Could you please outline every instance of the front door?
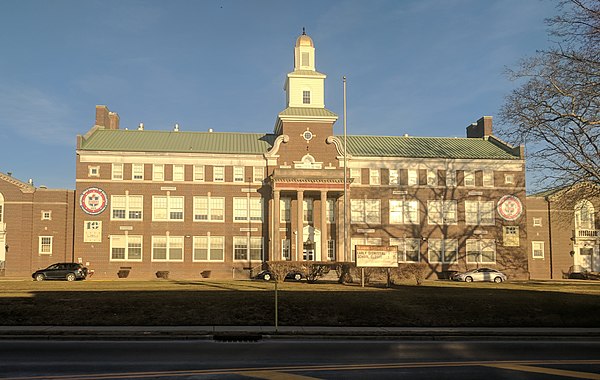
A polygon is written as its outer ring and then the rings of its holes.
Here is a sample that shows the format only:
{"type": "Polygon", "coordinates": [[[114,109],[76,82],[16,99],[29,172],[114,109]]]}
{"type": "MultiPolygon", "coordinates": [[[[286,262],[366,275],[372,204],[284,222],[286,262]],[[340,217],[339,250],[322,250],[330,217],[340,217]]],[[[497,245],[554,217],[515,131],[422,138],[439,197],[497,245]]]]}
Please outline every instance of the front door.
{"type": "Polygon", "coordinates": [[[583,269],[587,271],[592,271],[593,251],[594,251],[592,247],[583,247],[579,249],[579,264],[582,268],[583,269]]]}
{"type": "Polygon", "coordinates": [[[315,251],[315,246],[314,242],[313,242],[308,241],[304,243],[303,252],[303,260],[308,261],[314,261],[315,251]]]}
{"type": "Polygon", "coordinates": [[[321,243],[321,232],[317,229],[310,225],[303,227],[303,236],[305,240],[303,244],[303,260],[316,261],[321,261],[321,251],[320,247],[321,243]]]}

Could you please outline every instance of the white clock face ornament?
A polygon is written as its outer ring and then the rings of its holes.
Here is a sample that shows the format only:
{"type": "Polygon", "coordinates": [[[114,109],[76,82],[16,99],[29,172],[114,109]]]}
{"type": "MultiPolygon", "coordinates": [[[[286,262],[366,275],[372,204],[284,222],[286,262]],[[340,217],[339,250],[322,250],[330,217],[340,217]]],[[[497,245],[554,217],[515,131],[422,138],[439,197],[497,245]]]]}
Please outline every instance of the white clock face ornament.
{"type": "Polygon", "coordinates": [[[90,215],[97,215],[101,213],[106,209],[107,205],[107,194],[101,189],[92,187],[83,191],[80,197],[80,206],[82,210],[86,213],[90,215]]]}
{"type": "Polygon", "coordinates": [[[302,136],[307,142],[311,140],[314,137],[311,131],[309,130],[305,130],[307,131],[303,132],[302,136]]]}
{"type": "Polygon", "coordinates": [[[497,206],[497,210],[500,216],[504,219],[508,221],[513,221],[517,219],[521,216],[523,209],[522,203],[516,196],[510,195],[504,195],[499,201],[497,206]]]}

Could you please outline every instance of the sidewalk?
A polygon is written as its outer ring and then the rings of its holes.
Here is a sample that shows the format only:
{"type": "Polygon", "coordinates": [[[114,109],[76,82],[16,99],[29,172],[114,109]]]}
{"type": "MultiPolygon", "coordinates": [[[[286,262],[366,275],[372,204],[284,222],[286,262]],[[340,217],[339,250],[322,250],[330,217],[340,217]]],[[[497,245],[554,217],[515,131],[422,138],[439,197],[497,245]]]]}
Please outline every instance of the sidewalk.
{"type": "Polygon", "coordinates": [[[393,327],[340,327],[318,326],[281,326],[276,330],[274,326],[0,326],[0,339],[92,340],[153,340],[151,339],[238,341],[255,341],[265,339],[369,339],[428,340],[436,341],[443,340],[579,340],[596,341],[600,340],[600,328],[447,328],[393,327]]]}

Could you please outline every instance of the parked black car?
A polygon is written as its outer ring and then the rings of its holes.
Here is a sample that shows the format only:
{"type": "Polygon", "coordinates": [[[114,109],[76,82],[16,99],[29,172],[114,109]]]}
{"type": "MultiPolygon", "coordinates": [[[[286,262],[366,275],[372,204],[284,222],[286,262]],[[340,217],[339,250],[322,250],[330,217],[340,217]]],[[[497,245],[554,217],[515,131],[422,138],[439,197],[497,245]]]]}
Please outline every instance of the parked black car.
{"type": "Polygon", "coordinates": [[[37,281],[50,280],[65,280],[69,281],[82,280],[86,278],[88,274],[88,269],[79,263],[55,263],[44,269],[38,270],[32,274],[32,278],[37,281]]]}
{"type": "MultiPolygon", "coordinates": [[[[261,279],[265,281],[269,281],[273,279],[274,279],[274,275],[268,270],[264,270],[260,272],[253,278],[257,279],[261,279]]],[[[294,271],[290,272],[286,275],[285,280],[289,280],[300,281],[303,277],[302,273],[294,271]]]]}

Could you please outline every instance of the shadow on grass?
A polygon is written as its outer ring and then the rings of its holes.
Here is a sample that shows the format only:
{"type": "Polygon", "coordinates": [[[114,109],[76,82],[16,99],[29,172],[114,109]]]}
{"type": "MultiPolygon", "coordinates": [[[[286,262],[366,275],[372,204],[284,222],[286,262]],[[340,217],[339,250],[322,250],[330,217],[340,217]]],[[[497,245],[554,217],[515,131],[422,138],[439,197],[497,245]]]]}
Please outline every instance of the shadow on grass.
{"type": "MultiPolygon", "coordinates": [[[[467,288],[463,287],[398,286],[388,289],[345,287],[340,290],[321,290],[299,283],[279,291],[279,325],[338,326],[476,327],[598,327],[600,323],[600,296],[596,294],[579,294],[550,291],[499,289],[494,287],[467,288]]],[[[182,290],[118,290],[118,285],[112,290],[97,291],[93,289],[28,291],[7,293],[0,297],[0,325],[79,325],[83,326],[104,325],[197,325],[274,325],[274,291],[260,284],[244,283],[242,291],[236,284],[228,286],[221,282],[175,282],[182,290]]]]}

